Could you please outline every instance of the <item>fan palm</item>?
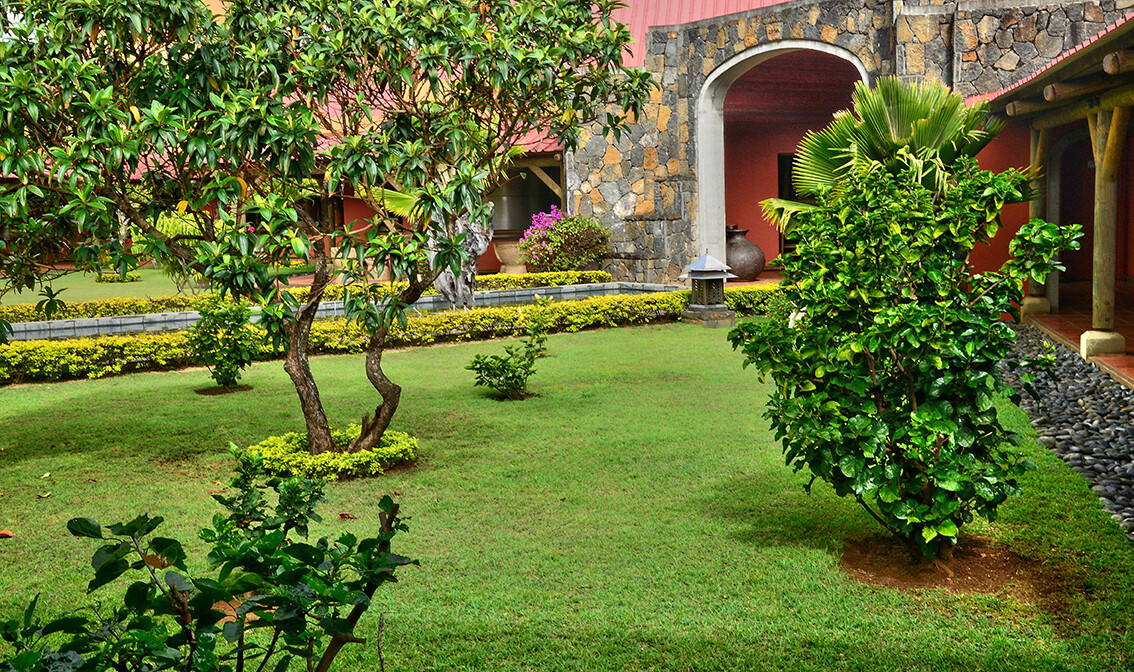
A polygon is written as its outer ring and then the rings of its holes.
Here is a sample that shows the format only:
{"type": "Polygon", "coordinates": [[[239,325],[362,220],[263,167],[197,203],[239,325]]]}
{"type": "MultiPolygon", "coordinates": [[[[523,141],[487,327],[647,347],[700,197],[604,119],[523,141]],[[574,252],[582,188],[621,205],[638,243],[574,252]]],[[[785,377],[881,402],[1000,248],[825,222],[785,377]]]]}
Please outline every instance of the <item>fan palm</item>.
{"type": "MultiPolygon", "coordinates": [[[[819,131],[809,131],[799,145],[793,167],[793,185],[797,194],[805,197],[815,195],[826,188],[834,188],[859,165],[875,163],[893,171],[909,167],[911,159],[938,169],[924,171],[928,187],[937,187],[946,179],[950,168],[959,158],[976,156],[1002,129],[1004,122],[990,115],[987,102],[968,107],[962,98],[938,82],[909,83],[890,77],[880,79],[873,89],[862,82],[857,83],[852,97],[853,111],[840,111],[830,125],[819,131]]],[[[782,199],[767,199],[762,204],[766,214],[784,228],[793,214],[811,208],[808,204],[782,199]]]]}

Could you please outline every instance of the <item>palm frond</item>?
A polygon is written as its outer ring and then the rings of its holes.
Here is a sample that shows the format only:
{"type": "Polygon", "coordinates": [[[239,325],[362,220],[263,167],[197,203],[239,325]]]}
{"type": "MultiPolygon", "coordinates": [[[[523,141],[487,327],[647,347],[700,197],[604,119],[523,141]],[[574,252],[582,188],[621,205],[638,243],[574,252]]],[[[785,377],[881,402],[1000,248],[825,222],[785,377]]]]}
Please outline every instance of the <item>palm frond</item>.
{"type": "Polygon", "coordinates": [[[761,201],[761,207],[765,218],[770,220],[785,233],[789,233],[793,227],[792,217],[801,213],[815,210],[818,206],[800,202],[777,198],[770,198],[761,201]]]}

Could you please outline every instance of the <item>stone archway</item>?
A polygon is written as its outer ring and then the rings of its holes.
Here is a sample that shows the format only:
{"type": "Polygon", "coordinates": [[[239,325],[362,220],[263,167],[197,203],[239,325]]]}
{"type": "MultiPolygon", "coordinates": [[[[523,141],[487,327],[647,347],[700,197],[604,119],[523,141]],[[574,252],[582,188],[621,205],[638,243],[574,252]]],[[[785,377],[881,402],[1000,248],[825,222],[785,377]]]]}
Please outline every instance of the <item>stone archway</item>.
{"type": "MultiPolygon", "coordinates": [[[[725,257],[726,193],[725,134],[725,100],[731,86],[753,68],[771,59],[803,51],[821,52],[850,63],[862,81],[869,81],[867,70],[859,59],[848,50],[826,43],[807,40],[785,40],[753,47],[724,62],[709,75],[701,89],[696,102],[696,145],[697,215],[693,233],[695,254],[707,252],[723,261],[725,257]]],[[[784,64],[790,68],[790,61],[784,64]]]]}

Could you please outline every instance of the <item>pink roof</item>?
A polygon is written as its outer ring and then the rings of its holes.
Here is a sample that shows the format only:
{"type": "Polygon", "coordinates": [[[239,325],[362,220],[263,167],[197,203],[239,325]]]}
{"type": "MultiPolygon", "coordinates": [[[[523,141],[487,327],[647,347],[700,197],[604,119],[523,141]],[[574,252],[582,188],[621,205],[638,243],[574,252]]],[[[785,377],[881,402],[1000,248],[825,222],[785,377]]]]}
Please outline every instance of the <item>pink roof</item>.
{"type": "Polygon", "coordinates": [[[1058,65],[1098,41],[1105,36],[1112,33],[1134,19],[1134,11],[1118,19],[1115,23],[1104,28],[1071,49],[1067,50],[1032,74],[1019,80],[1009,86],[999,90],[968,97],[965,102],[972,104],[987,101],[992,101],[1018,89],[1040,77],[1046,74],[1058,65]]]}
{"type": "Polygon", "coordinates": [[[626,65],[637,66],[644,64],[646,51],[645,38],[650,27],[682,24],[785,3],[788,0],[628,0],[628,6],[614,11],[613,17],[620,22],[629,25],[633,39],[630,56],[625,60],[626,65]]]}

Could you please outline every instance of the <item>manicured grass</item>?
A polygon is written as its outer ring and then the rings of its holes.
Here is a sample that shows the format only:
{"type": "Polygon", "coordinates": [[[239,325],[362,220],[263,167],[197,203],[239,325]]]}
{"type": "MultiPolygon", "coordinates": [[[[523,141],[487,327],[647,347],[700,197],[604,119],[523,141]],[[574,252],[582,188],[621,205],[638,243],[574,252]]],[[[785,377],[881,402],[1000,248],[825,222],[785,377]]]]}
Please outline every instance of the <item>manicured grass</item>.
{"type": "MultiPolygon", "coordinates": [[[[965,596],[937,590],[909,593],[858,584],[838,570],[838,552],[846,540],[877,532],[874,522],[818,484],[810,497],[801,491],[802,477],[789,472],[760,415],[767,390],[724,341],[724,332],[684,324],[555,335],[532,383],[537,396],[522,402],[494,402],[461,369],[477,353],[499,352],[500,342],[399,351],[384,359],[392,377],[406,387],[395,427],[418,435],[423,455],[417,466],[379,478],[332,484],[319,533],[374,530],[377,500],[395,492],[412,527],[396,549],[422,561],[377,597],[389,627],[383,641],[389,670],[1118,670],[1131,668],[1134,618],[1134,551],[1077,475],[1034,444],[1028,447],[1041,469],[1027,477],[1025,496],[1009,501],[998,524],[973,526],[1036,560],[1068,570],[1083,597],[1071,599],[1066,614],[1049,614],[1005,596],[965,596]],[[359,519],[341,522],[339,512],[353,512],[359,519]]],[[[0,540],[0,617],[10,617],[38,592],[44,609],[60,610],[92,600],[83,594],[94,546],[66,535],[65,521],[80,514],[111,522],[145,511],[167,516],[166,531],[187,540],[219,509],[206,494],[226,481],[228,440],[241,445],[302,426],[290,385],[278,363],[265,363],[245,375],[254,392],[219,396],[195,395],[209,380],[203,369],[0,390],[0,527],[14,530],[16,539],[0,540]]],[[[377,397],[364,382],[361,356],[316,358],[332,423],[344,424],[371,410],[377,397]]],[[[377,670],[374,647],[347,648],[337,670],[377,670]]],[[[1015,425],[1027,429],[1021,412],[1006,406],[1015,425]]],[[[376,613],[360,633],[373,637],[376,613]]]]}
{"type": "MultiPolygon", "coordinates": [[[[175,283],[158,269],[142,267],[132,271],[142,276],[141,281],[128,283],[96,283],[94,274],[77,273],[64,276],[51,283],[54,290],[66,289],[59,296],[66,302],[75,302],[114,298],[148,298],[178,295],[178,289],[175,283]]],[[[43,297],[38,296],[38,291],[27,290],[22,293],[11,292],[0,298],[0,305],[35,304],[43,297]]]]}

